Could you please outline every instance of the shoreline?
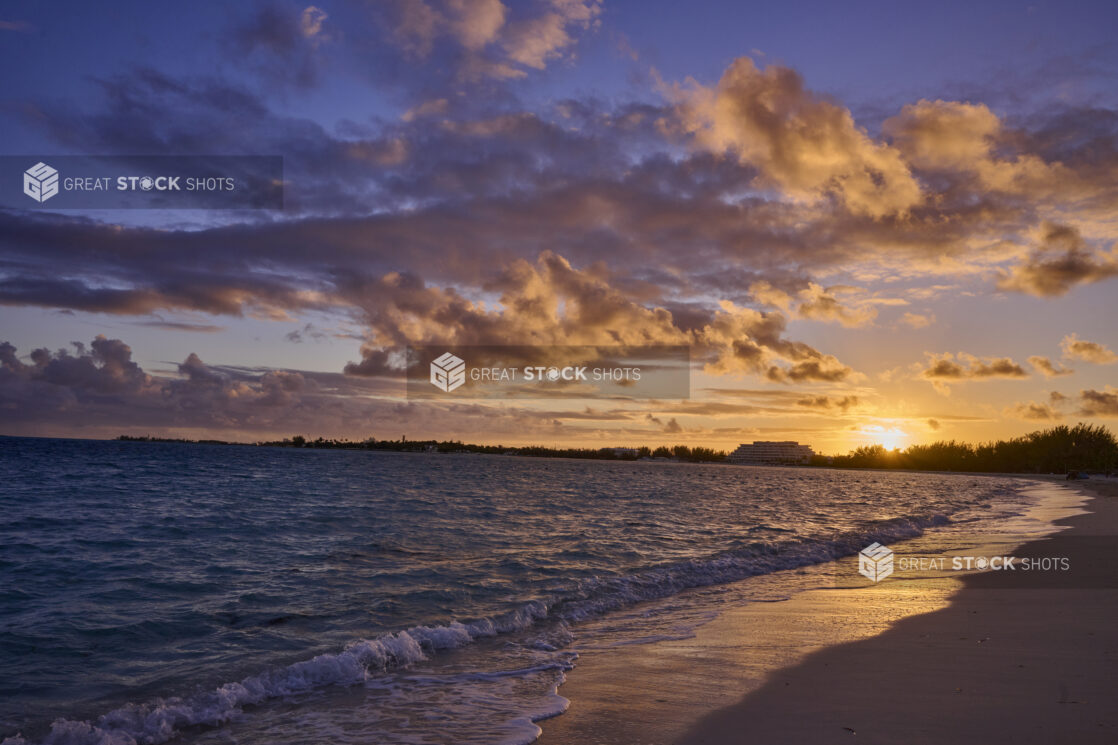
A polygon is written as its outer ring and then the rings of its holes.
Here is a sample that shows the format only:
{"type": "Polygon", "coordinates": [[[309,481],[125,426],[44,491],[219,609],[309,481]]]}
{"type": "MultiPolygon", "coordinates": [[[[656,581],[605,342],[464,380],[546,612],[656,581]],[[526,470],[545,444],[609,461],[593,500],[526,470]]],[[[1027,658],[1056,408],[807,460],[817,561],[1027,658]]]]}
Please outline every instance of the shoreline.
{"type": "Polygon", "coordinates": [[[1116,691],[1105,675],[1118,657],[1118,632],[1107,631],[1118,605],[1118,583],[1105,563],[1118,549],[1082,537],[1118,535],[1118,502],[1097,494],[1118,495],[1118,482],[1066,482],[1029,476],[1087,497],[1086,512],[1054,521],[1063,531],[1019,544],[1015,557],[1069,555],[1082,569],[1073,586],[1055,592],[1052,583],[1000,572],[898,578],[864,587],[807,590],[783,602],[753,604],[729,609],[690,638],[584,657],[559,692],[572,701],[569,713],[543,723],[542,745],[585,741],[650,745],[708,745],[737,742],[816,743],[856,741],[877,743],[1008,742],[1113,742],[1118,734],[1118,718],[1106,707],[1116,691]]]}
{"type": "Polygon", "coordinates": [[[1118,691],[1112,668],[1118,660],[1118,635],[1113,618],[1118,609],[1118,592],[1113,561],[1118,548],[1110,539],[1118,533],[1118,483],[1076,481],[1072,487],[1088,495],[1087,513],[1057,520],[1069,529],[1024,545],[1013,554],[1023,557],[1069,557],[1075,577],[1067,577],[1063,587],[1049,578],[1010,572],[986,572],[967,576],[945,609],[906,618],[879,636],[817,652],[796,666],[781,671],[738,703],[705,716],[677,741],[682,745],[731,742],[745,729],[759,742],[780,743],[849,742],[854,734],[860,743],[989,743],[1114,742],[1118,734],[1118,714],[1111,705],[1118,691]]]}
{"type": "MultiPolygon", "coordinates": [[[[1035,472],[901,468],[891,468],[876,466],[844,466],[825,464],[777,464],[735,463],[722,460],[702,458],[605,456],[599,455],[569,455],[570,451],[579,449],[548,446],[495,446],[445,441],[423,440],[399,441],[419,445],[460,445],[462,449],[449,450],[403,447],[371,447],[361,442],[329,441],[325,445],[308,440],[305,445],[296,445],[279,441],[234,441],[122,435],[111,438],[89,438],[12,434],[0,433],[0,439],[23,439],[110,443],[220,446],[289,450],[395,453],[416,455],[465,456],[497,456],[572,461],[600,461],[614,463],[642,463],[729,466],[746,468],[828,470],[843,472],[868,472],[979,476],[1048,480],[1055,479],[1063,481],[1066,474],[1055,471],[1035,472]],[[549,451],[555,454],[517,452],[526,449],[549,451]]],[[[582,449],[586,452],[629,448],[606,447],[596,449],[582,449]]],[[[1079,469],[1086,473],[1100,473],[1091,469],[1079,469]]],[[[398,442],[383,440],[378,443],[398,442]]],[[[1096,476],[1091,478],[1109,478],[1096,476]]]]}

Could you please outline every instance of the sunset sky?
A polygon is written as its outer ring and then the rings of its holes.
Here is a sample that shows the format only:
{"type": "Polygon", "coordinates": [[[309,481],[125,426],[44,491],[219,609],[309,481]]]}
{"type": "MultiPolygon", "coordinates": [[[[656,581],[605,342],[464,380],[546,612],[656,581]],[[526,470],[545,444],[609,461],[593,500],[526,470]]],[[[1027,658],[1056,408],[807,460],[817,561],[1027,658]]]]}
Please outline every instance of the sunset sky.
{"type": "Polygon", "coordinates": [[[141,434],[250,440],[286,436],[452,438],[488,443],[598,446],[681,443],[728,449],[755,439],[793,439],[832,454],[860,445],[1003,438],[1058,423],[1118,424],[1118,10],[1109,2],[776,3],[591,0],[323,0],[319,3],[5,3],[0,6],[0,140],[4,154],[282,155],[286,171],[284,211],[0,210],[0,433],[89,437],[141,434]],[[690,345],[693,362],[690,399],[409,400],[385,353],[404,345],[690,345]]]}

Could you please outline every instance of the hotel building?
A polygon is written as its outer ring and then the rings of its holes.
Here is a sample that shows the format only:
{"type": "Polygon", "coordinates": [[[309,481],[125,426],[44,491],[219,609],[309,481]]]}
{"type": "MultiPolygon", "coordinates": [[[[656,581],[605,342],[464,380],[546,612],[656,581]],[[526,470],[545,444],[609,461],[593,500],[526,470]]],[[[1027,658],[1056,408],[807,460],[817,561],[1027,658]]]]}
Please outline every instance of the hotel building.
{"type": "Polygon", "coordinates": [[[728,463],[759,465],[803,465],[809,463],[814,454],[810,446],[802,445],[793,441],[758,441],[750,444],[742,444],[726,458],[728,463]]]}

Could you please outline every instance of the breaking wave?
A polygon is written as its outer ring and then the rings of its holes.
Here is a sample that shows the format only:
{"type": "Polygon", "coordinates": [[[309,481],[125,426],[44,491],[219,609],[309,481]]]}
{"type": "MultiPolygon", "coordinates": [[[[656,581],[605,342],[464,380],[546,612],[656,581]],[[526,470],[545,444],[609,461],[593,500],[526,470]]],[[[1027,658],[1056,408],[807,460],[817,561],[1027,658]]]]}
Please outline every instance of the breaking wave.
{"type": "MultiPolygon", "coordinates": [[[[56,720],[40,745],[160,745],[190,727],[219,727],[247,707],[332,686],[356,686],[374,676],[423,662],[441,651],[465,647],[480,639],[524,631],[549,624],[552,632],[525,642],[530,648],[556,652],[572,640],[567,625],[644,601],[666,598],[688,589],[731,582],[758,575],[830,561],[854,554],[869,542],[893,542],[920,536],[927,528],[949,524],[947,515],[934,514],[882,521],[863,531],[836,535],[827,540],[804,539],[772,543],[750,542],[709,557],[662,564],[624,575],[592,578],[579,583],[573,590],[548,599],[526,602],[512,612],[473,621],[414,627],[350,643],[341,652],[325,654],[268,671],[194,695],[127,704],[92,721],[56,720]]],[[[563,672],[574,666],[574,655],[558,656],[550,667],[563,672]]],[[[0,745],[31,745],[24,737],[18,735],[5,739],[0,745]]],[[[560,713],[562,709],[537,714],[533,721],[560,713]]],[[[545,669],[540,667],[498,674],[523,674],[545,669]]]]}

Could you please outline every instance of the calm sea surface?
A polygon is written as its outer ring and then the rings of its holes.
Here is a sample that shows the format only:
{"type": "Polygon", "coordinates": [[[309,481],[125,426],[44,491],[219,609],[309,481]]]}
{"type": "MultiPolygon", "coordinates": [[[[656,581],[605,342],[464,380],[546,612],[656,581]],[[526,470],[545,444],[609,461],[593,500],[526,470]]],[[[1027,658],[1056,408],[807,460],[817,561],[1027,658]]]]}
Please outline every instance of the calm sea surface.
{"type": "MultiPolygon", "coordinates": [[[[556,690],[586,639],[586,623],[646,602],[686,596],[684,613],[728,583],[769,578],[763,592],[779,591],[781,570],[811,565],[854,553],[872,540],[895,541],[947,526],[1011,515],[1019,481],[995,477],[470,456],[0,438],[0,740],[4,743],[348,743],[527,743],[538,734],[535,721],[560,713],[567,703],[556,690]]],[[[651,612],[644,628],[630,629],[634,641],[657,636],[657,614],[651,612]]]]}

